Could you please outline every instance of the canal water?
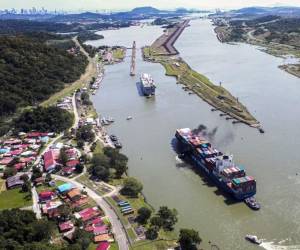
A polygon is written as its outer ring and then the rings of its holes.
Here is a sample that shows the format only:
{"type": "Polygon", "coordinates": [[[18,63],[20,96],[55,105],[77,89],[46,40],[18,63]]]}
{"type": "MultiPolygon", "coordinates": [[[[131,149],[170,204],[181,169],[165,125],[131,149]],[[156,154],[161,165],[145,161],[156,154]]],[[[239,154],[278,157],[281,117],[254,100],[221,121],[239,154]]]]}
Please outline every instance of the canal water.
{"type": "MultiPolygon", "coordinates": [[[[277,68],[284,60],[262,52],[255,47],[245,44],[232,45],[219,43],[213,31],[213,27],[209,20],[194,20],[177,41],[176,46],[184,60],[194,69],[204,74],[217,84],[220,82],[243,102],[264,127],[266,134],[260,134],[254,129],[242,124],[233,124],[219,116],[219,112],[211,112],[211,107],[195,95],[188,95],[174,78],[165,76],[163,66],[143,61],[139,50],[137,61],[137,77],[129,77],[130,61],[130,49],[124,63],[106,67],[105,77],[99,91],[93,98],[96,109],[101,115],[114,117],[116,122],[108,129],[109,133],[116,134],[124,145],[123,152],[129,156],[129,174],[140,179],[144,185],[144,192],[149,202],[157,209],[161,204],[176,208],[179,213],[179,222],[177,228],[193,228],[198,230],[203,240],[203,249],[210,249],[208,241],[217,245],[222,249],[260,249],[244,240],[245,234],[254,234],[264,239],[263,247],[267,249],[300,249],[300,155],[298,151],[300,147],[300,80],[277,68]],[[186,165],[177,160],[171,144],[176,128],[188,127],[195,128],[201,124],[207,125],[208,131],[217,130],[212,140],[214,145],[223,152],[234,154],[236,163],[244,166],[248,173],[257,179],[257,198],[261,203],[262,209],[256,213],[241,203],[235,203],[223,195],[202,176],[198,175],[186,165]],[[137,86],[141,72],[151,73],[157,84],[156,98],[148,99],[140,95],[137,86]],[[134,119],[129,121],[125,119],[129,115],[134,119]]],[[[122,45],[130,47],[134,39],[139,47],[151,44],[162,32],[161,28],[154,26],[143,26],[100,32],[106,38],[88,43],[95,45],[122,45]]]]}

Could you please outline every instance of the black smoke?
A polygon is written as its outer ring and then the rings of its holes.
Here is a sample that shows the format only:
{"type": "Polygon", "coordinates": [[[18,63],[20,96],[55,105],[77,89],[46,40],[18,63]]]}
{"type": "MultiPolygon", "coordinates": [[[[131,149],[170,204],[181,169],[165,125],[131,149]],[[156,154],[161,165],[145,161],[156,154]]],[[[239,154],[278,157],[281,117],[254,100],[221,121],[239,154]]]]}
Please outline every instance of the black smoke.
{"type": "Polygon", "coordinates": [[[194,134],[201,135],[210,140],[213,140],[218,130],[218,127],[213,128],[215,129],[209,130],[208,129],[205,125],[201,124],[196,128],[192,130],[193,135],[194,134]]]}

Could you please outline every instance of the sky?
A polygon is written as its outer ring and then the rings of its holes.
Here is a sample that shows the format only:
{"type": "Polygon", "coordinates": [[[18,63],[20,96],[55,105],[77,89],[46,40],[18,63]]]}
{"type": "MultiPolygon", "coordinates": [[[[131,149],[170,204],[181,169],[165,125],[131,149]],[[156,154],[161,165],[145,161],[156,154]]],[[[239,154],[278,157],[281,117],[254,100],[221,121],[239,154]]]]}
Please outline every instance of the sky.
{"type": "Polygon", "coordinates": [[[213,9],[217,8],[226,9],[232,9],[250,6],[300,6],[300,0],[0,0],[0,9],[9,9],[14,8],[18,9],[23,8],[29,8],[34,7],[39,8],[43,7],[50,10],[82,11],[85,10],[125,10],[140,6],[151,6],[163,9],[174,9],[179,7],[203,9],[213,9]]]}

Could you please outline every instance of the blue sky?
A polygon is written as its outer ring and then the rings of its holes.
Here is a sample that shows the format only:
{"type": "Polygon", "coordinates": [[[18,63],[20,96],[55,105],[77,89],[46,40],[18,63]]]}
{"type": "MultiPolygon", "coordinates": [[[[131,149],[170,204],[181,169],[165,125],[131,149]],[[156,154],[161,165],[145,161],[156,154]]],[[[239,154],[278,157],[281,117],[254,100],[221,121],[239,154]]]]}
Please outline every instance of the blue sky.
{"type": "Polygon", "coordinates": [[[74,11],[83,10],[99,10],[108,9],[117,10],[130,9],[139,6],[151,6],[166,9],[171,9],[179,7],[194,8],[204,8],[208,9],[221,8],[238,8],[248,6],[300,6],[300,0],[252,0],[0,0],[0,9],[11,8],[30,8],[34,6],[39,8],[44,7],[52,10],[57,9],[61,9],[74,11]]]}

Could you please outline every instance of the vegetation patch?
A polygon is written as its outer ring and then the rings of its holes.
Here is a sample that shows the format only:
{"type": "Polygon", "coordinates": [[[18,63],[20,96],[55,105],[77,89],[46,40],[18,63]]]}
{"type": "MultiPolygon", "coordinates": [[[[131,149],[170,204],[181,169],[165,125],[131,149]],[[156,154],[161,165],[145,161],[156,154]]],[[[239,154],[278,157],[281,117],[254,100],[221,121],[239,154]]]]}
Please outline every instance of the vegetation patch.
{"type": "Polygon", "coordinates": [[[21,189],[10,189],[12,190],[8,190],[0,192],[0,210],[7,209],[18,208],[27,207],[32,205],[32,200],[31,196],[29,196],[27,192],[22,192],[21,189]]]}
{"type": "Polygon", "coordinates": [[[32,110],[25,111],[14,123],[15,130],[18,132],[28,132],[33,130],[38,131],[45,132],[49,132],[49,131],[58,133],[63,131],[71,127],[73,123],[73,119],[74,119],[73,115],[69,112],[56,107],[38,107],[32,110]]]}
{"type": "Polygon", "coordinates": [[[9,115],[15,112],[17,108],[36,104],[48,98],[54,93],[64,88],[65,84],[73,82],[83,73],[87,64],[87,60],[82,54],[72,55],[63,50],[47,45],[34,37],[26,36],[0,36],[0,74],[2,91],[0,93],[0,116],[9,115]]]}

